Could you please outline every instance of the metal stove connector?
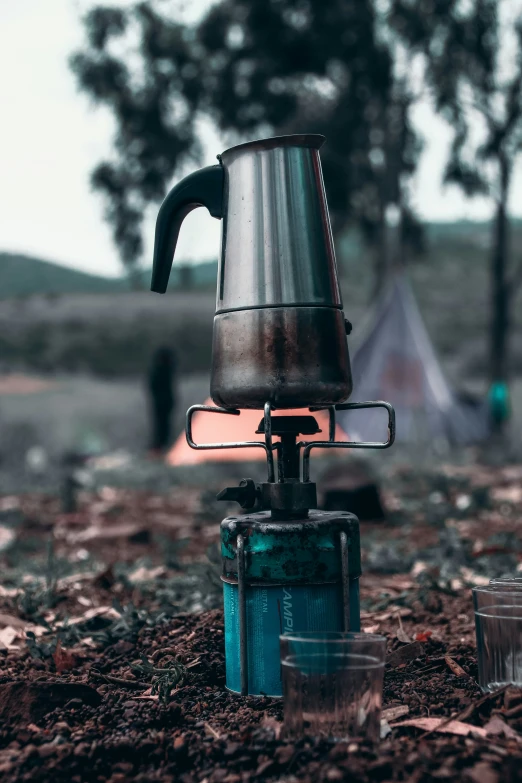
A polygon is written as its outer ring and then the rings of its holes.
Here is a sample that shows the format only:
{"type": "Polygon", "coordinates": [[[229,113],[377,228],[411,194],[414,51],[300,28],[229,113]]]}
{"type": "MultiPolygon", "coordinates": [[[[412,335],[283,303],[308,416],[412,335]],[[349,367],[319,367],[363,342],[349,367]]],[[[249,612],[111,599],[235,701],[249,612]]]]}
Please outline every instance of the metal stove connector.
{"type": "Polygon", "coordinates": [[[273,406],[267,402],[264,407],[264,416],[255,434],[264,434],[264,440],[221,443],[195,443],[192,434],[192,420],[195,412],[204,412],[231,415],[240,415],[240,410],[203,405],[192,406],[186,413],[186,435],[188,444],[194,449],[203,450],[256,447],[265,449],[268,471],[267,482],[258,485],[250,478],[243,479],[238,487],[227,488],[218,494],[218,499],[238,502],[243,509],[270,510],[275,518],[291,518],[306,516],[308,510],[316,507],[316,484],[310,481],[310,455],[313,448],[353,448],[386,449],[393,444],[395,436],[395,411],[389,403],[382,401],[349,403],[311,408],[310,413],[327,409],[329,416],[328,440],[318,441],[297,440],[298,436],[314,435],[321,432],[313,416],[272,416],[273,406]],[[388,440],[381,442],[365,442],[339,441],[335,440],[336,424],[336,411],[342,410],[376,408],[384,408],[388,414],[388,440]],[[277,481],[275,474],[274,451],[277,455],[277,481]],[[280,442],[273,443],[273,436],[280,437],[280,442]]]}

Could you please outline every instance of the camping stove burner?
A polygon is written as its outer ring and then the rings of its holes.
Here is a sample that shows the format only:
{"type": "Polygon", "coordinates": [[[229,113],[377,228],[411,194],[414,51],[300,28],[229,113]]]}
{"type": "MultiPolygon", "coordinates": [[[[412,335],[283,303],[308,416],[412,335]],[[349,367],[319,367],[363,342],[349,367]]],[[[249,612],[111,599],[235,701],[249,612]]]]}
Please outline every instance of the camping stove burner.
{"type": "Polygon", "coordinates": [[[164,201],[157,217],[151,289],[165,294],[181,224],[190,210],[204,205],[213,217],[223,220],[223,243],[219,260],[210,385],[211,399],[220,406],[193,406],[187,413],[186,432],[189,445],[195,449],[263,448],[266,453],[268,480],[259,485],[249,478],[221,493],[221,499],[237,501],[243,509],[253,509],[244,528],[245,517],[225,519],[222,535],[227,684],[232,691],[280,694],[279,634],[284,631],[358,629],[357,579],[361,570],[357,518],[350,514],[315,511],[316,489],[309,476],[311,451],[315,448],[387,448],[393,444],[395,427],[393,408],[386,402],[344,403],[353,390],[347,339],[351,326],[344,315],[319,153],[324,137],[307,133],[253,141],[228,149],[218,157],[219,164],[188,175],[171,190],[164,201]],[[265,438],[249,442],[195,444],[192,435],[192,417],[197,411],[236,416],[243,410],[263,410],[265,414],[257,432],[265,438]],[[335,441],[335,411],[380,407],[387,409],[389,436],[386,442],[366,443],[335,441]],[[329,439],[315,442],[305,438],[318,432],[314,417],[272,417],[273,405],[285,410],[306,407],[311,411],[329,410],[329,439]]]}
{"type": "Polygon", "coordinates": [[[243,479],[237,487],[228,487],[218,494],[218,499],[237,502],[244,510],[253,509],[252,513],[228,517],[221,522],[222,578],[224,589],[226,666],[227,689],[237,693],[281,696],[279,652],[279,635],[299,631],[360,631],[359,588],[358,582],[361,572],[358,518],[347,512],[316,511],[316,484],[310,481],[310,455],[313,448],[362,448],[385,449],[393,444],[395,432],[395,413],[390,403],[378,401],[309,408],[309,412],[329,410],[328,440],[318,441],[297,440],[302,436],[315,435],[321,431],[314,416],[273,416],[271,403],[265,403],[263,417],[255,434],[265,435],[263,440],[226,443],[195,443],[192,434],[192,420],[196,411],[228,415],[240,415],[240,410],[201,405],[192,406],[187,412],[186,431],[188,444],[195,449],[219,449],[256,447],[264,449],[267,459],[267,481],[257,485],[252,479],[243,479]],[[378,407],[386,409],[388,416],[388,440],[381,442],[336,441],[336,411],[378,407]],[[277,481],[274,453],[277,457],[277,481]]]}

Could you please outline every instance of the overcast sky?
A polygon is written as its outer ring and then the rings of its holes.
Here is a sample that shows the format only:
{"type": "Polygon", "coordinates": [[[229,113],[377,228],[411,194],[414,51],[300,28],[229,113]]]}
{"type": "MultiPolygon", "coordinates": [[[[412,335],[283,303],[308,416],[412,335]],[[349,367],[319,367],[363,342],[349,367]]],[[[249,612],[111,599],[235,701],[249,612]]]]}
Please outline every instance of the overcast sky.
{"type": "MultiPolygon", "coordinates": [[[[73,77],[68,69],[67,58],[82,42],[81,14],[89,4],[88,0],[4,0],[0,5],[0,249],[29,254],[100,274],[117,275],[121,268],[108,225],[104,222],[102,200],[89,189],[89,173],[97,162],[110,154],[113,125],[108,111],[91,107],[86,96],[77,93],[73,77]]],[[[491,208],[485,200],[465,201],[455,188],[441,188],[441,174],[450,136],[449,129],[425,104],[416,108],[415,121],[425,140],[425,149],[415,182],[414,195],[417,209],[423,217],[434,220],[477,219],[489,217],[491,208]]],[[[202,210],[195,210],[185,221],[180,238],[178,257],[195,261],[215,256],[219,239],[219,223],[202,210]]],[[[513,214],[522,215],[522,175],[516,175],[511,201],[513,214]]],[[[218,135],[208,132],[207,164],[213,163],[223,144],[218,135]]],[[[154,207],[145,226],[147,262],[150,257],[154,226],[154,207]]],[[[192,0],[191,7],[204,3],[209,0],[192,0]]],[[[131,4],[126,0],[115,0],[118,5],[131,4]]]]}

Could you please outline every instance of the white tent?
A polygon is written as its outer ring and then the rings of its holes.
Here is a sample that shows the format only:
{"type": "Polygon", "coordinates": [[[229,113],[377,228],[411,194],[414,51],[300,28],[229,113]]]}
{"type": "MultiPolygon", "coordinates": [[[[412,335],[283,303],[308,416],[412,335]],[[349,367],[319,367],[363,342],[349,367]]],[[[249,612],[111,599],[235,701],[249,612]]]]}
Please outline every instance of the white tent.
{"type": "MultiPolygon", "coordinates": [[[[446,441],[451,444],[471,444],[485,439],[489,431],[488,409],[486,402],[474,405],[461,401],[450,387],[444,375],[425,327],[409,283],[404,272],[395,274],[388,288],[377,303],[368,327],[352,359],[353,391],[350,399],[354,401],[385,400],[391,403],[396,411],[396,440],[401,441],[425,443],[446,441]]],[[[365,440],[383,440],[386,436],[382,410],[348,411],[339,413],[339,422],[344,430],[365,440]]]]}

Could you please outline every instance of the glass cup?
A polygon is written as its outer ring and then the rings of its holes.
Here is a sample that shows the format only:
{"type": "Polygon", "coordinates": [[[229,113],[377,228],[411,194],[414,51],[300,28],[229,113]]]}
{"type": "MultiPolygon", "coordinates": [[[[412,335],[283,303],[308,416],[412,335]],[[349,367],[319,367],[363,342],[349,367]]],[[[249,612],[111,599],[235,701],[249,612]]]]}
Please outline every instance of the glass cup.
{"type": "Polygon", "coordinates": [[[386,639],[380,636],[360,633],[326,632],[307,632],[280,637],[282,658],[282,675],[284,706],[284,730],[287,737],[297,739],[305,735],[329,739],[334,741],[367,740],[374,742],[379,741],[383,681],[386,647],[386,639]]]}
{"type": "Polygon", "coordinates": [[[493,691],[508,684],[522,687],[522,590],[510,588],[504,589],[497,584],[484,587],[477,587],[472,589],[475,616],[478,662],[478,681],[482,690],[486,692],[493,691]]]}
{"type": "Polygon", "coordinates": [[[498,589],[515,590],[522,590],[522,577],[501,577],[497,578],[490,579],[490,585],[498,589]]]}

